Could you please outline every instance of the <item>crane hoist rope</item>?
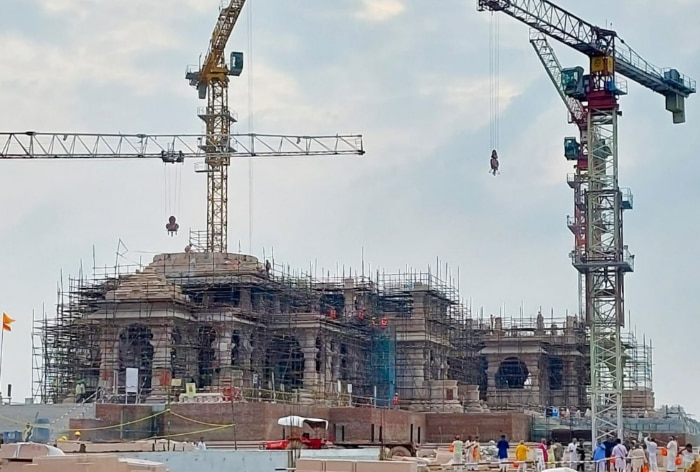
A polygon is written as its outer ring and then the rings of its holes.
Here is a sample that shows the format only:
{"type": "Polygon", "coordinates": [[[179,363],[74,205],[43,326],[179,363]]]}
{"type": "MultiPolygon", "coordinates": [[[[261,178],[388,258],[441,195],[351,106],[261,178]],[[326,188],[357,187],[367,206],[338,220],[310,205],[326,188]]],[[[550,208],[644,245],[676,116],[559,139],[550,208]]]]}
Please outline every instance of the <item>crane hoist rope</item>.
{"type": "MultiPolygon", "coordinates": [[[[248,48],[248,88],[247,92],[248,104],[248,133],[253,132],[254,126],[254,92],[253,81],[254,75],[253,62],[253,9],[254,1],[248,4],[247,18],[248,48]]],[[[248,249],[251,254],[253,253],[253,237],[254,215],[254,164],[252,160],[248,160],[248,196],[249,200],[248,205],[249,245],[248,249]]]]}
{"type": "Polygon", "coordinates": [[[500,128],[500,21],[500,17],[493,12],[489,19],[489,115],[490,137],[490,148],[492,149],[490,157],[490,173],[495,176],[499,173],[500,164],[497,149],[499,148],[500,128]]]}

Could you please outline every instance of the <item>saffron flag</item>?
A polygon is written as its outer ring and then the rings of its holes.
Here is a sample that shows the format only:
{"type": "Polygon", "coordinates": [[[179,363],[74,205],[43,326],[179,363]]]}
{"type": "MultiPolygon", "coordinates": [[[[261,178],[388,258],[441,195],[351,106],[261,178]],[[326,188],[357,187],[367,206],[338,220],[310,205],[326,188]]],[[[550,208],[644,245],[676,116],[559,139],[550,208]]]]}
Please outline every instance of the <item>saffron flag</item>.
{"type": "Polygon", "coordinates": [[[5,313],[3,313],[2,316],[2,330],[10,332],[11,330],[11,325],[15,320],[13,319],[5,313]]]}

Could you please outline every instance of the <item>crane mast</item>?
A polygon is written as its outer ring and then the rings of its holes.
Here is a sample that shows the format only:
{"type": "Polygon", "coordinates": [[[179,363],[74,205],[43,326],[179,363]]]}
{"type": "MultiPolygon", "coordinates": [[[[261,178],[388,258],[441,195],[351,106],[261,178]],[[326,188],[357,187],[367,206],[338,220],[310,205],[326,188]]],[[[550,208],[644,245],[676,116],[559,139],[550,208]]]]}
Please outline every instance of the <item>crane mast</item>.
{"type": "Polygon", "coordinates": [[[245,0],[231,0],[228,5],[221,9],[212,36],[208,52],[200,70],[188,70],[186,77],[198,90],[199,98],[207,100],[206,108],[197,114],[205,123],[206,140],[204,149],[206,153],[205,159],[207,178],[207,252],[227,253],[228,204],[228,171],[232,150],[228,145],[232,125],[236,120],[235,115],[230,112],[228,105],[228,84],[230,75],[239,76],[242,70],[242,53],[232,53],[230,69],[224,55],[226,45],[245,4],[245,0]]]}
{"type": "Polygon", "coordinates": [[[666,110],[672,113],[674,123],[685,123],[685,98],[696,92],[696,82],[682,75],[675,69],[661,69],[647,62],[618,38],[616,32],[594,26],[547,0],[476,0],[479,11],[503,12],[532,28],[531,43],[569,111],[570,119],[579,128],[579,138],[565,138],[565,157],[575,163],[575,173],[566,179],[575,192],[574,217],[569,219],[568,224],[575,236],[575,245],[571,255],[572,264],[579,272],[579,303],[590,331],[590,396],[592,445],[615,435],[623,437],[623,349],[620,330],[624,325],[624,275],[634,270],[634,260],[623,240],[623,211],[632,208],[631,192],[620,189],[618,179],[618,119],[621,114],[618,99],[626,93],[626,84],[616,77],[616,72],[665,97],[666,110]],[[589,73],[585,75],[582,67],[563,69],[547,41],[549,36],[589,57],[589,73]]]}

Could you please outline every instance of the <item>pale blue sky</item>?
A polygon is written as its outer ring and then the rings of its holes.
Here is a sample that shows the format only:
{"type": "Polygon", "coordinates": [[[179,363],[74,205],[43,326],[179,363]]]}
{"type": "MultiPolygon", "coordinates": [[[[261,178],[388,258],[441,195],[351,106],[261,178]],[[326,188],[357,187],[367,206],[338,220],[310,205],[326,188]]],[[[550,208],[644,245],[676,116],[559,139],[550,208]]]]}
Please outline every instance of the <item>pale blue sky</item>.
{"type": "MultiPolygon", "coordinates": [[[[404,0],[249,0],[253,23],[252,55],[246,56],[246,72],[232,84],[231,106],[242,117],[237,131],[248,132],[251,103],[255,131],[273,133],[365,133],[366,158],[256,162],[253,167],[253,253],[274,247],[276,258],[305,269],[311,260],[334,271],[336,264],[359,267],[362,247],[368,264],[391,271],[434,264],[436,257],[460,269],[462,293],[491,314],[505,304],[513,317],[522,303],[528,312],[576,310],[576,274],[567,257],[574,239],[564,224],[572,208],[572,193],[564,181],[571,167],[563,158],[563,137],[577,134],[528,42],[528,28],[504,16],[501,20],[501,90],[500,146],[502,173],[497,179],[487,174],[490,148],[488,13],[476,13],[475,0],[408,1],[404,0]]],[[[219,0],[127,0],[103,3],[93,0],[4,0],[0,17],[0,130],[11,131],[190,133],[202,131],[194,110],[201,104],[184,79],[184,69],[206,51],[219,0]]],[[[186,231],[171,239],[163,229],[168,215],[175,212],[182,228],[204,228],[205,180],[188,165],[182,171],[181,205],[166,204],[166,182],[172,183],[177,173],[158,162],[11,162],[0,162],[0,245],[6,250],[0,280],[0,308],[16,318],[15,331],[7,335],[1,384],[13,383],[16,399],[29,395],[31,310],[53,310],[58,277],[91,266],[93,244],[99,265],[113,265],[119,238],[129,247],[128,260],[148,260],[154,252],[180,251],[187,243],[186,231]]],[[[694,98],[688,102],[688,124],[674,127],[660,96],[633,84],[623,102],[620,136],[621,183],[634,191],[635,210],[626,214],[625,240],[637,257],[637,272],[627,277],[626,299],[639,335],[646,331],[654,339],[656,403],[679,403],[700,414],[695,375],[695,265],[698,260],[697,186],[700,115],[694,98]]],[[[700,51],[693,26],[700,13],[700,3],[690,0],[628,0],[559,1],[561,5],[602,26],[609,22],[631,46],[657,66],[671,66],[700,79],[700,51]]],[[[249,248],[248,163],[234,163],[230,191],[230,248],[249,248]]],[[[233,49],[249,51],[249,12],[243,14],[230,44],[233,49]]],[[[564,65],[585,65],[585,58],[555,44],[564,65]]]]}

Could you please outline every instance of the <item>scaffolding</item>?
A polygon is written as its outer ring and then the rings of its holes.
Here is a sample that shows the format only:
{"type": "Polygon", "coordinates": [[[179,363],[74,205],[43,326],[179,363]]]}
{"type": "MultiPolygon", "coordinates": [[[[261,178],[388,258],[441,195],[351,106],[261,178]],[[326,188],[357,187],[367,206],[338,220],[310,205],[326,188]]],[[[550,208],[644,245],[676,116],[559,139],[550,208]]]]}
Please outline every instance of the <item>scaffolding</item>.
{"type": "Polygon", "coordinates": [[[485,401],[491,410],[541,410],[546,407],[561,409],[572,408],[577,409],[586,407],[586,378],[586,333],[582,322],[574,316],[556,316],[553,311],[545,318],[540,309],[536,314],[528,316],[521,307],[518,317],[504,316],[504,311],[498,316],[490,315],[486,317],[481,313],[478,322],[472,327],[480,334],[482,346],[480,352],[486,371],[486,379],[482,380],[481,400],[485,401]]]}
{"type": "MultiPolygon", "coordinates": [[[[214,254],[189,250],[185,253],[156,255],[151,263],[100,268],[60,282],[55,316],[42,316],[34,321],[34,400],[50,404],[87,398],[106,402],[189,401],[188,384],[196,387],[197,394],[218,395],[235,400],[396,407],[422,411],[480,411],[489,409],[587,408],[586,381],[588,377],[586,329],[576,316],[530,316],[473,316],[450,277],[446,282],[433,272],[406,271],[392,274],[377,271],[372,277],[351,272],[319,277],[266,259],[240,254],[214,254]]],[[[651,392],[651,347],[630,335],[627,340],[626,389],[651,392]]]]}

